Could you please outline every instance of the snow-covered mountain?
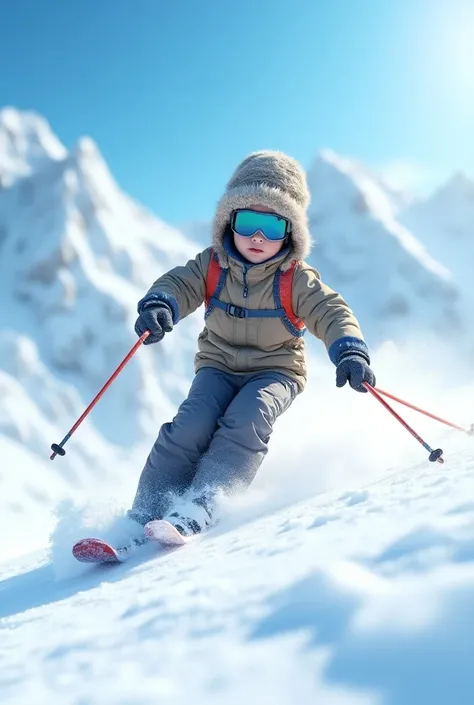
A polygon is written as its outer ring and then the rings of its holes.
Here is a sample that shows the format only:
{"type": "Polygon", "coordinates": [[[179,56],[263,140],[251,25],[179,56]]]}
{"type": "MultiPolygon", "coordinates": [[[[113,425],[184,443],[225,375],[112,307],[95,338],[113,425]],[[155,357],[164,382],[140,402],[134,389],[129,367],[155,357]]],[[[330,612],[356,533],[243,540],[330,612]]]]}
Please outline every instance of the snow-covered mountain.
{"type": "Polygon", "coordinates": [[[128,457],[142,440],[146,448],[162,422],[174,414],[176,405],[186,392],[192,368],[196,337],[203,324],[197,315],[183,322],[177,336],[169,336],[159,349],[143,348],[130,362],[73,439],[66,457],[49,462],[49,445],[61,439],[137,339],[133,329],[137,302],[160,273],[195,255],[199,247],[175,229],[157,219],[119,190],[93,141],[84,137],[69,153],[52,134],[42,117],[6,109],[0,113],[0,165],[3,187],[0,192],[0,368],[2,387],[0,406],[0,455],[4,465],[16,469],[12,491],[0,492],[0,512],[2,528],[13,516],[38,518],[54,506],[53,497],[80,495],[82,487],[89,494],[95,477],[94,493],[130,475],[134,483],[145,457],[145,450],[120,474],[120,455],[128,457]]]}
{"type": "Polygon", "coordinates": [[[324,280],[343,294],[358,316],[369,340],[374,345],[384,338],[393,339],[410,338],[421,331],[442,335],[469,334],[469,329],[463,326],[463,318],[459,307],[460,291],[459,283],[453,278],[442,260],[435,259],[427,247],[397,218],[404,202],[383,186],[382,182],[365,168],[328,150],[323,150],[307,174],[313,199],[309,212],[312,235],[317,243],[310,259],[320,271],[324,280]]]}
{"type": "MultiPolygon", "coordinates": [[[[39,170],[0,193],[0,227],[3,234],[0,267],[1,294],[8,303],[0,312],[0,329],[15,330],[33,339],[39,350],[39,356],[54,374],[76,387],[84,400],[91,398],[136,339],[133,329],[137,302],[156,277],[179,261],[185,261],[196,253],[197,247],[179,232],[156,219],[121,192],[111,176],[96,147],[90,139],[83,139],[64,159],[45,161],[39,170]]],[[[195,328],[186,321],[179,332],[183,355],[176,355],[172,337],[160,350],[161,355],[149,355],[146,350],[128,365],[119,384],[112,387],[95,414],[95,425],[110,441],[128,445],[156,425],[156,413],[170,397],[182,395],[182,376],[190,376],[191,364],[184,353],[192,356],[195,328]]]]}
{"type": "Polygon", "coordinates": [[[51,161],[64,159],[66,155],[66,149],[53,133],[47,121],[39,115],[27,112],[20,112],[10,107],[0,109],[0,188],[11,185],[16,179],[26,176],[48,165],[51,161]]]}
{"type": "Polygon", "coordinates": [[[454,280],[461,289],[471,307],[474,302],[474,287],[472,283],[472,269],[474,261],[474,182],[462,173],[457,173],[451,179],[428,198],[415,202],[401,212],[400,221],[418,235],[429,249],[431,253],[449,269],[454,280]]]}

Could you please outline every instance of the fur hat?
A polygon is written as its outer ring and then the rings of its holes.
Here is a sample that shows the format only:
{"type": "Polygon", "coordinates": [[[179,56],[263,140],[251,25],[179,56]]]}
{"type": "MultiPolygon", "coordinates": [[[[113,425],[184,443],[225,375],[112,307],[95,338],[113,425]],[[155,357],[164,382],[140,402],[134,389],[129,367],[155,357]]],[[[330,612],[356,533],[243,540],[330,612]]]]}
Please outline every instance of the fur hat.
{"type": "Polygon", "coordinates": [[[232,212],[236,209],[249,207],[253,204],[265,205],[284,217],[289,219],[291,223],[290,253],[284,263],[288,268],[292,260],[302,260],[306,258],[311,248],[311,239],[308,227],[306,211],[310,202],[310,196],[305,173],[300,164],[290,156],[278,151],[259,151],[250,154],[239,164],[227,185],[226,190],[217,205],[212,228],[212,244],[219,258],[221,266],[228,267],[228,259],[223,244],[224,232],[229,225],[232,212]]]}

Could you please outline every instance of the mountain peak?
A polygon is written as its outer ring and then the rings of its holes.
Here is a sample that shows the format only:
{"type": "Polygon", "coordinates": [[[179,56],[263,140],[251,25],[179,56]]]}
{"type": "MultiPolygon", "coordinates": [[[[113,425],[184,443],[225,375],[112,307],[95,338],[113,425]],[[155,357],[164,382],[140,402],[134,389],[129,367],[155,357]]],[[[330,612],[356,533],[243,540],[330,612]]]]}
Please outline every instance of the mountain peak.
{"type": "Polygon", "coordinates": [[[371,213],[376,217],[383,219],[392,218],[399,205],[394,195],[379,178],[366,167],[355,160],[340,155],[329,149],[321,149],[312,167],[308,172],[308,178],[310,189],[313,195],[311,211],[317,211],[323,205],[330,203],[332,207],[336,207],[338,202],[353,203],[355,209],[361,213],[371,213]]]}
{"type": "Polygon", "coordinates": [[[444,198],[452,198],[452,197],[464,199],[468,198],[470,199],[474,199],[474,181],[467,176],[463,171],[456,171],[444,185],[440,187],[434,195],[435,199],[444,198]]]}
{"type": "Polygon", "coordinates": [[[322,148],[318,154],[317,160],[324,162],[329,165],[333,166],[337,170],[345,173],[352,172],[357,168],[362,168],[356,161],[348,158],[337,153],[333,150],[329,148],[322,148]]]}
{"type": "Polygon", "coordinates": [[[8,186],[18,179],[40,170],[49,162],[63,159],[67,153],[65,148],[52,131],[49,124],[42,116],[30,111],[20,111],[12,107],[0,108],[0,185],[8,186]]]}
{"type": "Polygon", "coordinates": [[[356,159],[344,156],[328,148],[323,148],[319,152],[310,173],[314,179],[321,182],[321,177],[325,178],[334,179],[341,184],[345,182],[347,188],[356,192],[362,200],[366,202],[368,207],[376,211],[381,209],[385,213],[395,213],[407,205],[408,195],[392,188],[377,172],[372,170],[364,164],[356,159]]]}
{"type": "Polygon", "coordinates": [[[73,151],[76,157],[98,157],[102,159],[99,149],[95,141],[91,138],[87,136],[82,136],[78,141],[73,151]]]}
{"type": "Polygon", "coordinates": [[[65,165],[65,178],[82,190],[84,197],[93,199],[97,203],[111,203],[117,198],[119,188],[95,141],[89,137],[85,136],[80,138],[68,155],[65,165]]]}

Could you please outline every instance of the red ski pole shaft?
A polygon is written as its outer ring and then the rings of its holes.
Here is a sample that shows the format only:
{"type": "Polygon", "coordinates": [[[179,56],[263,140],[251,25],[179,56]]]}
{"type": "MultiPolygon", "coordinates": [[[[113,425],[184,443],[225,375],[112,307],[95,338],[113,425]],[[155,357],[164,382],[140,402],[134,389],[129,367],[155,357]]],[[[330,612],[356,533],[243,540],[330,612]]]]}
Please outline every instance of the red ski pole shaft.
{"type": "Polygon", "coordinates": [[[53,460],[57,455],[64,456],[66,452],[63,447],[84,420],[112,383],[132,357],[150,333],[149,331],[145,331],[131,349],[91,402],[69,431],[59,444],[53,443],[51,446],[52,453],[49,459],[53,460]]]}
{"type": "Polygon", "coordinates": [[[433,414],[402,399],[392,394],[377,387],[376,389],[378,393],[422,414],[427,416],[444,424],[469,435],[474,435],[474,427],[468,429],[453,423],[433,414]]]}
{"type": "Polygon", "coordinates": [[[429,453],[429,460],[432,462],[436,462],[445,463],[442,457],[443,451],[440,449],[434,450],[414,430],[383,398],[375,389],[366,382],[362,382],[363,386],[399,421],[402,425],[429,453]]]}

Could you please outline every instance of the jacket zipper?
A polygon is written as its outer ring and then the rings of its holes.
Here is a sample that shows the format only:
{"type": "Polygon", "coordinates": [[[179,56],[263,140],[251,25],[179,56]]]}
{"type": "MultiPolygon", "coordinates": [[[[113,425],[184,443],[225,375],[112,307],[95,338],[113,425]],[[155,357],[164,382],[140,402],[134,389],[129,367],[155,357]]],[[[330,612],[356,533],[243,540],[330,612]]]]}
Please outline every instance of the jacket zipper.
{"type": "Polygon", "coordinates": [[[247,273],[247,268],[245,265],[243,268],[243,281],[244,285],[243,292],[243,297],[247,299],[248,293],[247,273]]]}

